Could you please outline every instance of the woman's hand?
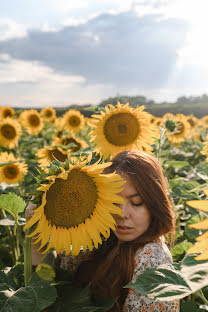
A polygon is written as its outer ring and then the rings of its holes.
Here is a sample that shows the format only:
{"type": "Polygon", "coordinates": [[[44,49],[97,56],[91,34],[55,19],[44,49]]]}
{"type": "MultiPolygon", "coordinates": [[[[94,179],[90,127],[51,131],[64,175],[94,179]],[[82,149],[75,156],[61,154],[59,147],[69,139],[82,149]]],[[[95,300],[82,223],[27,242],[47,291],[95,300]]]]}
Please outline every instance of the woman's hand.
{"type": "Polygon", "coordinates": [[[34,204],[31,202],[30,201],[27,207],[26,206],[25,214],[26,222],[31,218],[34,213],[34,211],[32,211],[36,208],[36,204],[34,204]]]}

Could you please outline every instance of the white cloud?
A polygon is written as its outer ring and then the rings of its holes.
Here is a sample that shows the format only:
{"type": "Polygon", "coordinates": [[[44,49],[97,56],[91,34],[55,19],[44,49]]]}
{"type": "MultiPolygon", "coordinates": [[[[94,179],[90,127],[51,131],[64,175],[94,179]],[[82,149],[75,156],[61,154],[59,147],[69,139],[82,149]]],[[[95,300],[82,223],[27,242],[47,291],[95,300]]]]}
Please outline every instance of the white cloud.
{"type": "Polygon", "coordinates": [[[16,23],[14,20],[7,18],[0,18],[0,41],[2,41],[14,38],[19,38],[27,36],[27,32],[25,26],[21,24],[16,23]]]}
{"type": "Polygon", "coordinates": [[[18,83],[22,82],[39,83],[43,81],[47,81],[50,80],[57,83],[66,83],[71,85],[78,83],[82,83],[86,80],[84,77],[77,75],[64,75],[58,74],[53,70],[49,67],[40,64],[40,62],[34,61],[32,62],[13,59],[8,55],[4,54],[0,54],[0,83],[18,83]]]}

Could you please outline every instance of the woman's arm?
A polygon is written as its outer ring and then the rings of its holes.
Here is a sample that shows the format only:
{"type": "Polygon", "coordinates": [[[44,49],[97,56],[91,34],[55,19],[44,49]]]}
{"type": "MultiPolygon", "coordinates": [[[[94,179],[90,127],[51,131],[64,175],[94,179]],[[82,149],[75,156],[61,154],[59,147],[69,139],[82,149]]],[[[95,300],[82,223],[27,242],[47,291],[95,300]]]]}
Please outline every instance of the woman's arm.
{"type": "MultiPolygon", "coordinates": [[[[40,242],[36,243],[37,244],[32,243],[32,263],[33,266],[36,266],[42,262],[49,264],[52,266],[56,265],[55,264],[55,260],[57,256],[56,252],[54,250],[50,255],[46,256],[46,255],[41,253],[41,251],[44,251],[44,249],[38,250],[40,247],[41,243],[40,242]]],[[[33,211],[36,207],[36,205],[31,202],[29,202],[28,207],[27,205],[25,213],[26,221],[26,222],[31,218],[34,212],[33,211]]],[[[32,241],[33,243],[34,239],[32,239],[32,241]]]]}

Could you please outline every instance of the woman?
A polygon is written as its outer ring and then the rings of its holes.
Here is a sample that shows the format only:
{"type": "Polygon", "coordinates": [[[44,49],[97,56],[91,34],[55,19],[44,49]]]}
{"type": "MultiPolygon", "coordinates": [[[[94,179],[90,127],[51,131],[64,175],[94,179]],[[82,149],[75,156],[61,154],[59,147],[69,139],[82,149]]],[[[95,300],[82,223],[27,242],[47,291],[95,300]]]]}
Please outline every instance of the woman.
{"type": "Polygon", "coordinates": [[[172,260],[171,255],[164,241],[163,235],[174,232],[174,220],[170,202],[167,193],[167,189],[164,177],[160,166],[157,160],[152,156],[140,151],[124,151],[114,157],[110,166],[105,169],[104,173],[110,173],[116,171],[126,182],[123,189],[120,194],[124,198],[126,203],[119,206],[123,211],[123,218],[118,215],[113,215],[117,225],[115,233],[112,232],[108,240],[104,241],[101,247],[86,255],[86,259],[81,262],[73,261],[72,256],[68,257],[58,256],[59,263],[60,267],[71,270],[75,272],[75,279],[79,286],[84,286],[90,283],[93,294],[99,297],[112,298],[116,301],[111,311],[121,311],[126,312],[143,311],[148,311],[175,312],[179,311],[179,301],[163,302],[152,300],[138,293],[133,289],[122,288],[127,284],[136,280],[147,268],[156,267],[161,264],[171,264],[172,260]]]}

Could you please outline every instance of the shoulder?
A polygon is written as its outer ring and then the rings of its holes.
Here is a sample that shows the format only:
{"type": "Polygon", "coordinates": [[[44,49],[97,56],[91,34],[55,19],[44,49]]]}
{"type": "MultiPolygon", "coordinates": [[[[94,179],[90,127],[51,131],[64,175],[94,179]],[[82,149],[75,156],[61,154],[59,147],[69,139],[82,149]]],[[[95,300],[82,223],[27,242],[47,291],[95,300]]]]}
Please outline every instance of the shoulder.
{"type": "Polygon", "coordinates": [[[148,243],[143,247],[138,249],[135,256],[135,265],[134,278],[135,278],[146,270],[147,268],[156,267],[161,264],[167,264],[171,265],[172,263],[172,257],[170,252],[166,244],[165,243],[163,238],[162,238],[150,243],[148,243]]]}

